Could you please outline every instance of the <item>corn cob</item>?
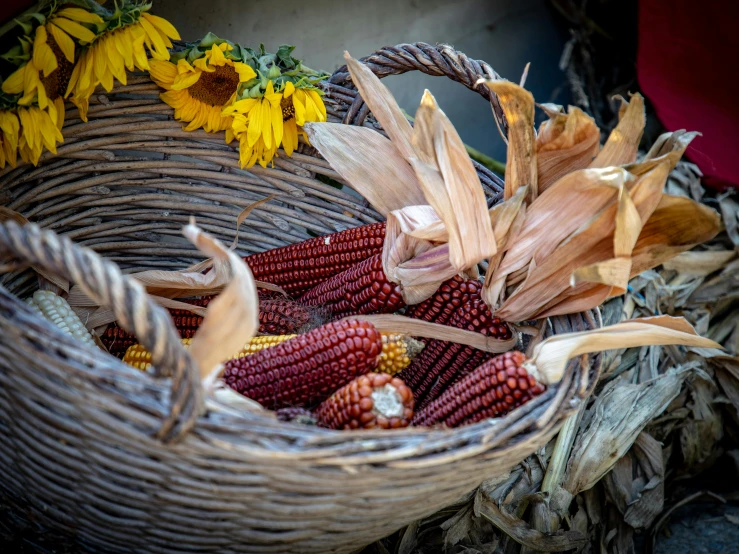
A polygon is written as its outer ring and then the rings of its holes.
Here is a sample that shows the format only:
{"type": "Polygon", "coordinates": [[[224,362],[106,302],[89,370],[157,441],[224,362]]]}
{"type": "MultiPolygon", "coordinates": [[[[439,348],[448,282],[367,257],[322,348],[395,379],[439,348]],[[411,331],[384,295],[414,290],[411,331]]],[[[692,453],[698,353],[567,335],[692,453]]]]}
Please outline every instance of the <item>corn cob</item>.
{"type": "MultiPolygon", "coordinates": [[[[315,319],[313,311],[293,301],[283,298],[260,299],[259,319],[260,323],[259,332],[272,335],[294,334],[307,330],[313,323],[315,319]]],[[[102,337],[102,341],[110,353],[116,357],[120,357],[132,346],[138,342],[137,338],[113,323],[106,330],[102,337]]],[[[181,338],[186,339],[192,338],[202,323],[203,317],[183,309],[169,309],[175,326],[181,338]]],[[[212,297],[205,297],[200,299],[182,301],[206,308],[212,297]]]]}
{"type": "MultiPolygon", "coordinates": [[[[231,358],[234,359],[249,355],[259,351],[279,344],[296,336],[297,335],[266,335],[254,337],[236,354],[231,358]]],[[[151,366],[152,355],[142,344],[134,344],[127,349],[123,357],[122,361],[133,367],[144,371],[148,370],[151,366]]],[[[184,347],[187,348],[191,345],[192,339],[181,339],[184,347]]]]}
{"type": "MultiPolygon", "coordinates": [[[[399,377],[404,380],[413,391],[418,409],[423,409],[428,402],[436,398],[451,382],[475,368],[491,356],[486,352],[461,344],[438,340],[430,340],[420,355],[415,358],[409,367],[400,373],[399,377]]],[[[494,317],[480,297],[468,301],[460,306],[448,322],[449,326],[477,332],[500,339],[507,339],[511,337],[511,329],[498,318],[494,317]]]]}
{"type": "Polygon", "coordinates": [[[405,307],[399,286],[388,281],[382,267],[381,254],[376,254],[345,271],[327,280],[305,293],[300,299],[301,303],[311,306],[323,306],[336,317],[343,317],[351,315],[364,314],[391,313],[405,307]]]}
{"type": "MultiPolygon", "coordinates": [[[[382,333],[382,350],[378,362],[377,372],[395,375],[410,364],[413,357],[422,350],[424,344],[406,335],[394,333],[382,333]]],[[[290,335],[265,335],[253,337],[241,351],[232,357],[232,359],[240,358],[296,337],[295,333],[290,335]]],[[[142,344],[134,344],[127,349],[123,358],[123,362],[136,368],[145,371],[151,367],[151,354],[142,344]]],[[[188,347],[193,339],[182,339],[183,346],[188,347]]]]}
{"type": "Polygon", "coordinates": [[[293,334],[307,331],[315,320],[320,320],[320,313],[315,310],[310,310],[297,302],[283,298],[260,298],[259,305],[259,320],[260,324],[259,331],[261,333],[278,335],[283,334],[293,334]]]}
{"type": "Polygon", "coordinates": [[[412,419],[414,402],[412,392],[401,380],[386,374],[369,373],[355,379],[337,391],[314,411],[317,422],[321,426],[333,429],[367,429],[379,427],[385,429],[407,427],[412,419]]]}
{"type": "Polygon", "coordinates": [[[405,315],[409,317],[439,324],[447,324],[459,307],[472,299],[481,298],[482,282],[472,279],[465,279],[459,276],[455,276],[441,285],[436,293],[426,300],[413,306],[409,306],[405,315]]]}
{"type": "Polygon", "coordinates": [[[56,326],[64,332],[78,339],[82,342],[92,345],[96,344],[90,333],[86,328],[77,315],[71,308],[65,299],[50,291],[46,291],[38,290],[30,297],[25,300],[28,305],[41,316],[50,321],[56,326]]]}
{"type": "Polygon", "coordinates": [[[299,295],[331,277],[382,251],[385,234],[385,222],[362,226],[321,237],[314,238],[298,243],[260,253],[250,255],[244,258],[256,279],[281,286],[285,291],[294,296],[299,295]]]}
{"type": "Polygon", "coordinates": [[[429,426],[440,424],[452,427],[478,422],[484,419],[503,416],[534,397],[544,392],[545,388],[530,375],[522,365],[527,359],[522,352],[512,351],[497,356],[483,364],[459,381],[426,407],[418,410],[411,424],[418,426],[429,426]]]}
{"type": "Polygon", "coordinates": [[[344,320],[330,323],[277,345],[248,356],[225,363],[224,381],[236,391],[258,402],[268,409],[277,409],[285,407],[313,405],[326,399],[332,392],[346,384],[355,377],[376,369],[382,347],[381,335],[372,324],[363,321],[344,320]]]}
{"type": "Polygon", "coordinates": [[[377,372],[395,375],[410,365],[413,358],[425,348],[423,343],[407,335],[395,333],[382,333],[382,352],[378,363],[377,372]]]}
{"type": "Polygon", "coordinates": [[[278,420],[287,422],[294,421],[298,423],[309,425],[316,425],[317,423],[314,415],[307,409],[299,407],[286,407],[288,408],[283,408],[276,411],[276,415],[278,420]]]}

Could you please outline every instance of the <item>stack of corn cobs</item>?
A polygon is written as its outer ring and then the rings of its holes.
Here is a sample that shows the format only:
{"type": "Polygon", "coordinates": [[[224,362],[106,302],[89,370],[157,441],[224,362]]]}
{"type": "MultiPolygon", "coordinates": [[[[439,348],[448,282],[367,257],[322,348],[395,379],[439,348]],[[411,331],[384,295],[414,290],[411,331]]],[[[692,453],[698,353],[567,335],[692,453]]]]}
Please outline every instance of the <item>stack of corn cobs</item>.
{"type": "MultiPolygon", "coordinates": [[[[456,276],[444,283],[433,296],[415,306],[405,306],[398,286],[387,280],[380,262],[385,234],[385,223],[375,223],[245,257],[255,279],[279,286],[291,296],[261,290],[259,301],[259,333],[225,365],[224,380],[232,389],[275,411],[284,419],[300,418],[334,429],[371,428],[398,428],[413,424],[424,425],[445,424],[454,426],[504,414],[545,390],[521,367],[525,358],[517,351],[496,357],[471,347],[439,340],[420,341],[402,333],[380,333],[373,324],[350,316],[401,312],[408,317],[464,329],[507,341],[513,336],[510,326],[493,316],[481,297],[481,281],[456,276]]],[[[110,353],[145,371],[151,364],[151,355],[129,334],[113,323],[101,338],[110,353]]],[[[172,318],[186,347],[204,319],[186,310],[171,309],[172,318]]],[[[209,296],[188,302],[201,307],[208,306],[209,296]]]]}

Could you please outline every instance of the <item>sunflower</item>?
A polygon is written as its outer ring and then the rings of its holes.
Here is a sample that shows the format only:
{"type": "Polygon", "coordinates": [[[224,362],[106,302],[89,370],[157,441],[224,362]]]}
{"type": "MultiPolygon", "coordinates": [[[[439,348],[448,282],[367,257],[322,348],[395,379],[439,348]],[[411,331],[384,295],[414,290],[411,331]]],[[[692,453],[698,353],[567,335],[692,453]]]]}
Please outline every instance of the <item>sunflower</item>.
{"type": "Polygon", "coordinates": [[[135,69],[146,71],[150,69],[145,47],[149,49],[152,57],[157,60],[169,60],[169,48],[173,46],[170,39],[179,40],[180,36],[172,24],[163,18],[142,12],[136,22],[104,33],[96,38],[82,55],[75,66],[65,95],[78,107],[82,120],[87,122],[87,113],[89,105],[89,99],[99,83],[109,92],[113,89],[114,78],[124,85],[127,83],[126,70],[131,71],[135,69]]]}
{"type": "Polygon", "coordinates": [[[232,122],[232,117],[221,115],[224,107],[230,105],[236,97],[240,84],[255,79],[256,73],[249,65],[228,58],[223,54],[234,49],[230,44],[224,42],[214,45],[191,64],[185,59],[179,59],[177,65],[167,61],[150,60],[150,75],[155,82],[167,91],[160,95],[162,100],[175,109],[175,118],[188,124],[184,130],[190,131],[203,127],[207,133],[230,129],[232,122]]]}
{"type": "Polygon", "coordinates": [[[0,169],[4,168],[7,162],[11,167],[15,167],[16,163],[19,134],[19,124],[17,116],[13,112],[6,110],[0,110],[0,169]]]}
{"type": "Polygon", "coordinates": [[[52,34],[47,33],[47,29],[50,25],[36,27],[33,45],[32,55],[28,62],[15,71],[2,85],[2,92],[13,95],[22,94],[17,103],[21,106],[28,106],[36,102],[41,109],[48,109],[55,123],[59,117],[63,118],[64,108],[63,94],[66,88],[72,73],[73,65],[52,34]]]}
{"type": "Polygon", "coordinates": [[[55,120],[50,113],[35,106],[23,107],[19,106],[17,112],[20,122],[20,136],[18,142],[18,150],[23,160],[37,165],[44,148],[56,155],[56,143],[64,142],[60,126],[63,122],[63,115],[55,120]]]}
{"type": "Polygon", "coordinates": [[[306,121],[319,122],[326,122],[326,111],[325,106],[318,92],[312,88],[298,88],[288,80],[281,92],[275,92],[273,81],[269,80],[264,95],[260,98],[248,98],[240,100],[224,110],[223,115],[233,117],[233,125],[227,132],[225,141],[229,142],[234,138],[239,139],[240,161],[242,168],[248,168],[258,162],[264,167],[272,160],[278,147],[282,146],[289,157],[298,146],[298,137],[301,133],[307,141],[307,136],[300,128],[306,121]]]}

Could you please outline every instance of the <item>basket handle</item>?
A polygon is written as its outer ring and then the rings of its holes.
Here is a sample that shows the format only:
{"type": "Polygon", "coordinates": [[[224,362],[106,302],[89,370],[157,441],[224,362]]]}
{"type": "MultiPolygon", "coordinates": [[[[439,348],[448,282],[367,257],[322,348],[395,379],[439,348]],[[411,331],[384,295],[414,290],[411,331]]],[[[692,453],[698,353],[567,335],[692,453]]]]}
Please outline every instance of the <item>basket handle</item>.
{"type": "Polygon", "coordinates": [[[163,421],[156,433],[156,437],[166,442],[179,440],[192,429],[203,408],[203,396],[198,372],[193,360],[183,347],[168,312],[152,301],[141,284],[133,279],[123,275],[117,265],[104,259],[92,250],[75,244],[67,238],[48,230],[43,230],[34,224],[19,225],[13,221],[0,222],[0,251],[11,255],[15,260],[27,262],[68,279],[79,285],[85,293],[99,305],[111,308],[123,328],[136,335],[152,354],[152,362],[162,376],[172,377],[169,414],[163,421]]]}
{"type": "MultiPolygon", "coordinates": [[[[496,96],[484,85],[476,85],[479,78],[502,79],[489,64],[483,61],[471,59],[463,53],[446,44],[441,44],[435,46],[422,42],[411,44],[406,43],[382,48],[371,55],[359,60],[364,63],[380,78],[390,75],[396,75],[416,70],[434,76],[445,76],[460,83],[483,96],[486,100],[491,100],[494,114],[500,125],[503,132],[507,137],[507,123],[496,96]]],[[[342,122],[346,124],[362,125],[367,114],[367,108],[362,109],[364,102],[358,93],[342,122]]],[[[332,89],[331,85],[345,87],[351,83],[351,77],[345,64],[334,72],[328,80],[327,88],[332,89]]]]}

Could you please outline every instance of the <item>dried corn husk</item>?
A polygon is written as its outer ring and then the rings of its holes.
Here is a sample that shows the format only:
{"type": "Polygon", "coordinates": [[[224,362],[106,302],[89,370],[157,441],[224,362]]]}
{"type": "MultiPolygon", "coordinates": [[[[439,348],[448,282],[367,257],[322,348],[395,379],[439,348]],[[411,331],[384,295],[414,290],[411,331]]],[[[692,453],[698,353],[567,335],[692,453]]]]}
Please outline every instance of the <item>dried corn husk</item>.
{"type": "Polygon", "coordinates": [[[207,377],[224,361],[256,335],[259,327],[258,310],[258,294],[251,270],[239,256],[208,234],[199,229],[193,221],[183,229],[183,234],[200,250],[214,259],[215,264],[229,266],[231,278],[228,284],[221,293],[209,303],[202,323],[194,336],[190,345],[190,353],[200,368],[202,378],[207,377]]]}
{"type": "Polygon", "coordinates": [[[708,348],[720,348],[720,345],[709,339],[699,336],[691,325],[681,317],[657,316],[622,322],[611,326],[584,332],[555,335],[538,344],[530,360],[525,363],[526,370],[544,384],[556,383],[560,380],[569,359],[578,355],[606,350],[657,344],[671,344],[687,346],[700,346],[708,348]]]}
{"type": "Polygon", "coordinates": [[[622,103],[619,112],[619,122],[615,129],[610,133],[609,137],[600,152],[590,165],[593,169],[611,166],[618,166],[633,163],[636,159],[639,145],[645,126],[644,98],[636,92],[631,98],[631,102],[627,102],[623,97],[619,97],[622,103]]]}
{"type": "Polygon", "coordinates": [[[577,107],[570,106],[566,115],[561,107],[550,104],[545,104],[541,106],[550,119],[541,124],[536,139],[538,182],[539,193],[543,192],[552,184],[565,175],[588,167],[600,150],[600,132],[593,119],[577,107]]]}
{"type": "Polygon", "coordinates": [[[523,87],[507,81],[498,80],[480,79],[477,84],[483,83],[496,95],[505,115],[508,126],[507,142],[508,141],[505,181],[504,199],[512,198],[520,187],[528,186],[528,200],[532,201],[539,195],[537,160],[537,149],[535,145],[534,126],[534,99],[530,92],[526,91],[523,87]]]}
{"type": "Polygon", "coordinates": [[[411,128],[391,94],[371,71],[346,53],[347,66],[363,97],[389,136],[389,140],[369,129],[327,124],[306,124],[306,129],[312,144],[352,186],[389,218],[382,263],[389,279],[401,285],[406,303],[414,304],[430,296],[443,281],[458,273],[473,270],[479,262],[496,254],[497,244],[481,184],[464,145],[453,126],[429,92],[425,92],[416,114],[415,127],[411,128]]]}

